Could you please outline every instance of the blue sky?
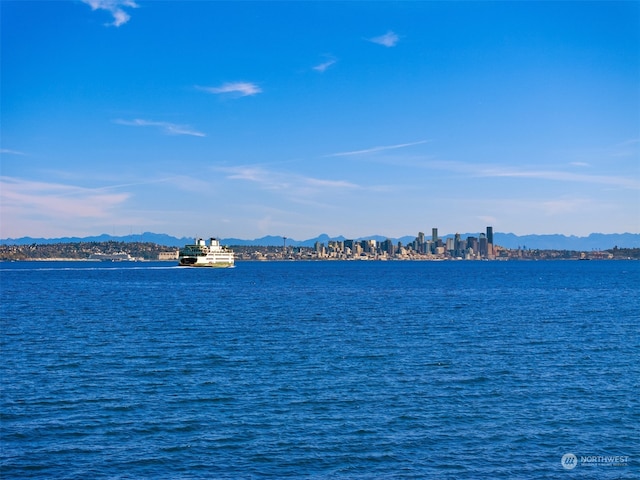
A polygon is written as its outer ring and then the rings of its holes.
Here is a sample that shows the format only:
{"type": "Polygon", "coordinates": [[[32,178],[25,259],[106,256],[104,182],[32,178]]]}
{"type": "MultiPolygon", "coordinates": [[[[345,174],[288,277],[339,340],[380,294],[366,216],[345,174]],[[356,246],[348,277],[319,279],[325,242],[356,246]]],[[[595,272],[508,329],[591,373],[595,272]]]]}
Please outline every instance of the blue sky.
{"type": "Polygon", "coordinates": [[[281,234],[301,241],[324,233],[354,238],[375,234],[398,237],[438,227],[441,234],[483,231],[488,224],[497,232],[578,234],[640,232],[640,2],[259,2],[78,0],[74,1],[1,1],[1,238],[79,236],[106,233],[120,235],[144,232],[246,238],[281,234]]]}

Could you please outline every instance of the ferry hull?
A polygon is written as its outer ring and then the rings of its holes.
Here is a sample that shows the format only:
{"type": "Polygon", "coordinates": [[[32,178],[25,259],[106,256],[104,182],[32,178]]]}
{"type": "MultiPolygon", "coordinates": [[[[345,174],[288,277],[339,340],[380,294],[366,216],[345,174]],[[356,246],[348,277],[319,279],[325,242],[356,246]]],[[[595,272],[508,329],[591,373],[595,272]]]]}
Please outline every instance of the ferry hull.
{"type": "Polygon", "coordinates": [[[189,259],[181,259],[179,266],[190,267],[199,267],[222,268],[230,268],[234,267],[234,263],[224,262],[188,262],[189,259]],[[184,262],[183,260],[188,260],[184,262]]]}
{"type": "Polygon", "coordinates": [[[179,260],[178,264],[181,266],[219,268],[230,268],[234,266],[234,253],[226,247],[221,246],[219,240],[211,238],[209,246],[201,239],[196,239],[196,244],[186,245],[179,253],[179,260]]]}

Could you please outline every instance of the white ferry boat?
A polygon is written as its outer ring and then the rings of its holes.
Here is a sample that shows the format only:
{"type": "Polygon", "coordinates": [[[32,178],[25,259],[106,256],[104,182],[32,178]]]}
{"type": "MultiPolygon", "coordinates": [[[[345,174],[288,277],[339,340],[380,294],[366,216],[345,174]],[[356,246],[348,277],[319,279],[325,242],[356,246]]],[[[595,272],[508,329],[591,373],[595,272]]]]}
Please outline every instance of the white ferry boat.
{"type": "Polygon", "coordinates": [[[94,253],[90,255],[90,260],[97,260],[105,262],[133,261],[136,261],[137,259],[130,256],[130,254],[123,252],[119,252],[110,254],[100,253],[94,253]]]}
{"type": "Polygon", "coordinates": [[[185,245],[179,252],[178,260],[180,266],[209,267],[215,267],[228,268],[234,266],[234,252],[227,247],[220,245],[220,241],[215,238],[211,238],[208,246],[203,239],[197,238],[194,244],[185,245]]]}

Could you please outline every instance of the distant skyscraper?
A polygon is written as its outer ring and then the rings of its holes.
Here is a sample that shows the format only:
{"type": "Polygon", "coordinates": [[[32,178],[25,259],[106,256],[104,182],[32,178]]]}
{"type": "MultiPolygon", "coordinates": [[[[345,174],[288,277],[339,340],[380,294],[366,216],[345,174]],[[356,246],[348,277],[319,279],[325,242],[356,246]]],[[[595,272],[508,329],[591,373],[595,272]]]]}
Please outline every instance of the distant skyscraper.
{"type": "Polygon", "coordinates": [[[430,248],[431,253],[435,253],[437,249],[438,245],[438,229],[436,228],[432,228],[432,233],[431,250],[430,248]]]}
{"type": "Polygon", "coordinates": [[[467,239],[467,247],[473,250],[473,251],[476,255],[479,251],[479,245],[478,238],[469,236],[467,239]]]}
{"type": "Polygon", "coordinates": [[[480,233],[479,240],[479,253],[481,256],[486,258],[488,254],[488,243],[487,238],[484,233],[480,233]]]}
{"type": "Polygon", "coordinates": [[[461,237],[459,233],[456,233],[454,237],[454,248],[455,254],[456,256],[460,256],[462,255],[461,248],[461,241],[462,243],[461,237]]]}
{"type": "Polygon", "coordinates": [[[381,251],[385,252],[390,256],[394,255],[395,251],[393,243],[390,239],[386,239],[385,241],[381,242],[380,247],[381,251]]]}
{"type": "Polygon", "coordinates": [[[446,250],[450,252],[454,252],[455,250],[455,243],[454,238],[450,238],[452,237],[446,239],[446,250]]]}
{"type": "Polygon", "coordinates": [[[493,227],[489,226],[486,229],[486,235],[487,241],[489,244],[493,244],[493,227]]]}

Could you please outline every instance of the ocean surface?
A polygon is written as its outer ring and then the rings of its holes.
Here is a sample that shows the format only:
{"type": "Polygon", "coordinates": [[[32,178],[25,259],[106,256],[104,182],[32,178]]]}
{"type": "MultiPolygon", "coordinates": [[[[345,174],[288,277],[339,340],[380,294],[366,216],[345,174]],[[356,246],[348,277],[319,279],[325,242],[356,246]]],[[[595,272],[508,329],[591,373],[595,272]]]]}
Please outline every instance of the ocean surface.
{"type": "Polygon", "coordinates": [[[239,262],[233,270],[178,268],[169,263],[26,262],[0,263],[0,379],[1,383],[0,474],[1,479],[42,478],[69,479],[404,478],[472,479],[553,478],[640,478],[640,261],[446,262],[361,262],[239,262]]]}

